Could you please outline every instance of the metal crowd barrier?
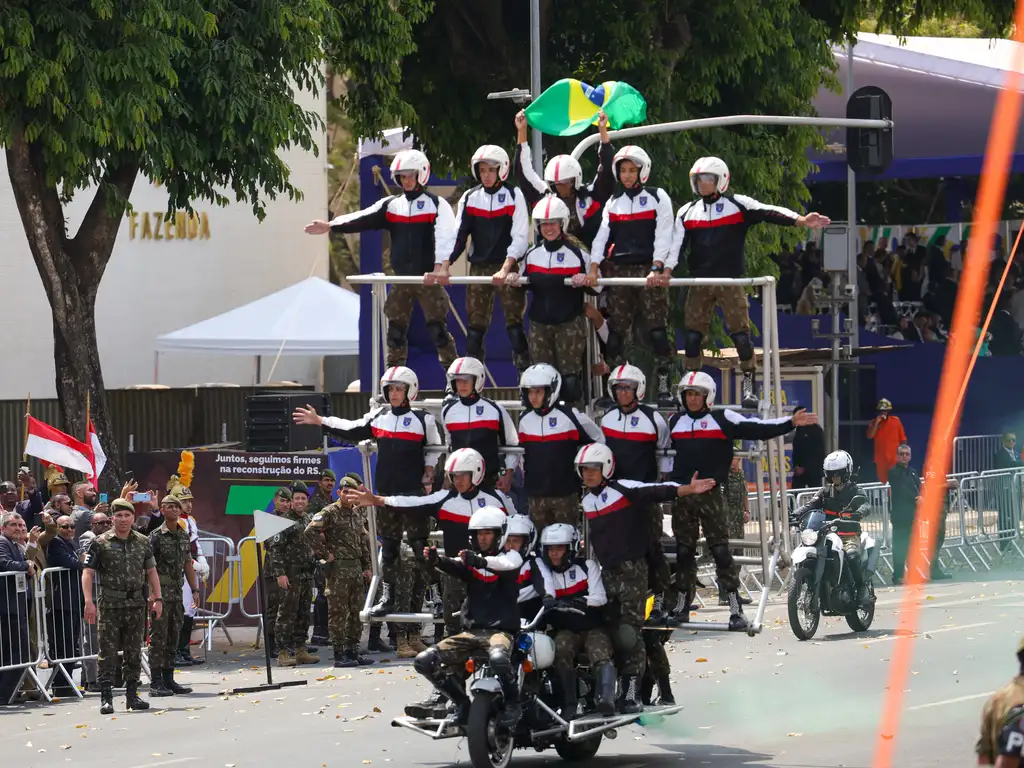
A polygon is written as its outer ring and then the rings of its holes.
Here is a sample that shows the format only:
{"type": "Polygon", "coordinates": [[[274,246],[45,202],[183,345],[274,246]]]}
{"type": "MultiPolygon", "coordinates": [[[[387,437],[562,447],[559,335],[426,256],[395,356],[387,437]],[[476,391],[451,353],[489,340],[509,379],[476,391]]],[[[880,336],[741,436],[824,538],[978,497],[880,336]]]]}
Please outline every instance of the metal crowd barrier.
{"type": "Polygon", "coordinates": [[[8,571],[0,573],[0,605],[4,610],[0,614],[0,695],[9,690],[4,703],[10,703],[28,677],[47,701],[52,700],[37,673],[37,669],[43,658],[37,643],[34,647],[30,637],[30,622],[35,622],[37,638],[41,636],[38,612],[35,608],[34,579],[25,572],[8,571]]]}
{"type": "Polygon", "coordinates": [[[995,457],[998,451],[1002,449],[1001,435],[996,434],[960,436],[953,438],[953,475],[961,475],[972,472],[976,473],[994,469],[995,457]]]}
{"type": "Polygon", "coordinates": [[[212,650],[213,633],[218,627],[223,632],[229,644],[233,646],[233,641],[225,623],[232,611],[233,606],[240,601],[235,589],[236,581],[234,573],[239,570],[236,566],[239,560],[234,542],[226,537],[200,531],[200,535],[197,541],[198,547],[210,567],[208,578],[199,580],[199,599],[195,619],[206,624],[203,644],[208,652],[212,650]]]}
{"type": "MultiPolygon", "coordinates": [[[[46,661],[51,672],[44,687],[51,692],[59,682],[62,689],[71,689],[77,698],[83,698],[71,674],[77,664],[87,660],[96,661],[98,654],[94,633],[88,633],[84,616],[84,607],[81,584],[81,570],[72,570],[65,568],[47,568],[39,575],[36,602],[37,625],[43,630],[39,636],[40,653],[46,661]]],[[[94,583],[94,597],[98,598],[98,573],[94,583]]]]}

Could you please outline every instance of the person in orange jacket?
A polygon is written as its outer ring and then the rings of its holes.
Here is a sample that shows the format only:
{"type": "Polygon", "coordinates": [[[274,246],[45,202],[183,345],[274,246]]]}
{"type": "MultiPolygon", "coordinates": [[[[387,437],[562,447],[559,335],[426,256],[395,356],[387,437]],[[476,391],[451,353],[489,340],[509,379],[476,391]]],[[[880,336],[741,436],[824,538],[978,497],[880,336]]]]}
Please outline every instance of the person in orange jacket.
{"type": "Polygon", "coordinates": [[[888,399],[882,398],[877,404],[876,409],[878,414],[870,423],[867,430],[867,437],[874,441],[874,459],[879,480],[883,483],[887,482],[889,470],[896,464],[898,446],[908,441],[901,421],[898,417],[892,414],[892,404],[888,399]]]}

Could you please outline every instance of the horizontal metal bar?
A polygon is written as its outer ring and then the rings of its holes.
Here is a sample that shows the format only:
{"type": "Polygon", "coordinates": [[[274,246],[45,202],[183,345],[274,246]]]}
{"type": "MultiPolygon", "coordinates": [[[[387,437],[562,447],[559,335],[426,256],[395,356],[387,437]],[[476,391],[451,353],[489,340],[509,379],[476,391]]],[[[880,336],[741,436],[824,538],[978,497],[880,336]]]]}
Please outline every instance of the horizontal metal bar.
{"type": "MultiPolygon", "coordinates": [[[[676,628],[686,630],[709,631],[734,632],[739,633],[739,631],[731,630],[727,622],[688,622],[678,624],[676,628]]],[[[760,634],[761,626],[755,626],[741,631],[744,633],[754,632],[760,634]]]]}
{"type": "Polygon", "coordinates": [[[360,613],[360,621],[364,623],[374,622],[383,623],[443,623],[443,619],[436,619],[432,614],[422,613],[399,613],[391,614],[381,617],[370,617],[368,611],[364,611],[360,613]]]}
{"type": "MultiPolygon", "coordinates": [[[[894,128],[893,120],[877,120],[799,116],[741,115],[732,115],[688,120],[646,125],[607,132],[612,139],[667,133],[681,132],[700,129],[747,125],[799,126],[826,127],[894,128]]],[[[577,160],[586,149],[600,141],[600,133],[593,133],[580,141],[571,153],[577,160]]]]}
{"type": "Polygon", "coordinates": [[[672,715],[682,711],[685,705],[672,705],[674,706],[645,708],[645,710],[639,713],[626,715],[616,715],[608,717],[596,716],[586,716],[569,721],[569,731],[566,737],[569,742],[587,740],[607,731],[617,729],[639,721],[647,717],[664,716],[672,715]]]}
{"type": "MultiPolygon", "coordinates": [[[[770,286],[775,284],[775,278],[771,276],[754,277],[730,279],[726,278],[672,278],[668,283],[672,286],[770,286]]],[[[351,284],[384,284],[397,285],[401,284],[424,285],[423,276],[413,275],[398,276],[378,273],[360,275],[351,275],[346,278],[351,284]]],[[[645,277],[625,278],[598,278],[597,284],[604,286],[645,286],[647,282],[645,277]]],[[[449,278],[449,284],[456,285],[491,284],[491,278],[484,276],[453,276],[449,278]]],[[[524,278],[518,284],[528,286],[528,279],[524,278]]],[[[565,285],[571,284],[571,278],[566,278],[565,285]]]]}

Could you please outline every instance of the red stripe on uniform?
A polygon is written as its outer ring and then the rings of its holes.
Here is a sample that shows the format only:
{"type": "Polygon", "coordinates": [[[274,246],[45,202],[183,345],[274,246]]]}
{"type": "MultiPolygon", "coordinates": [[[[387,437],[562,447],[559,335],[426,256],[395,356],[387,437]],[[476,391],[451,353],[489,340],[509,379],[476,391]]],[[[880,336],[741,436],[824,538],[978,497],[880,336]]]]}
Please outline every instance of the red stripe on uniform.
{"type": "Polygon", "coordinates": [[[531,574],[531,569],[526,567],[526,570],[520,572],[519,577],[518,575],[517,583],[522,584],[526,582],[530,578],[531,574]]]}
{"type": "Polygon", "coordinates": [[[371,427],[372,434],[377,438],[386,438],[413,441],[423,441],[424,437],[421,433],[391,431],[376,427],[371,427]]]}
{"type": "Polygon", "coordinates": [[[606,427],[602,427],[604,434],[609,437],[626,440],[644,442],[653,441],[657,440],[657,433],[628,432],[620,431],[606,427]]]}
{"type": "Polygon", "coordinates": [[[742,211],[733,214],[710,220],[696,219],[688,220],[684,220],[684,225],[686,229],[695,228],[707,228],[733,225],[742,223],[744,219],[742,211]]]}
{"type": "Polygon", "coordinates": [[[643,211],[627,213],[609,213],[609,221],[612,223],[633,221],[640,220],[656,220],[656,210],[643,210],[643,211]]]}
{"type": "Polygon", "coordinates": [[[439,519],[442,520],[458,522],[462,523],[468,526],[470,515],[468,514],[464,515],[448,510],[442,508],[438,514],[439,519]]]}
{"type": "Polygon", "coordinates": [[[486,583],[490,583],[495,581],[498,579],[498,575],[486,571],[482,571],[472,567],[470,570],[471,575],[475,578],[486,583]]]}
{"type": "Polygon", "coordinates": [[[580,266],[570,267],[559,267],[549,268],[531,264],[528,264],[526,270],[527,275],[534,273],[540,274],[562,276],[570,276],[581,273],[580,266]]]}
{"type": "Polygon", "coordinates": [[[465,209],[466,215],[483,218],[496,218],[508,216],[509,217],[513,215],[515,210],[515,205],[510,205],[500,208],[491,210],[467,206],[465,209]]]}
{"type": "Polygon", "coordinates": [[[389,222],[405,224],[422,223],[433,223],[437,217],[437,213],[433,212],[415,215],[404,216],[388,211],[386,214],[386,218],[389,222]]]}
{"type": "Polygon", "coordinates": [[[586,590],[588,587],[588,581],[585,579],[564,589],[555,589],[555,597],[562,597],[574,595],[586,590]]]}
{"type": "Polygon", "coordinates": [[[451,432],[457,432],[472,429],[486,429],[496,431],[499,429],[499,422],[496,420],[479,420],[477,421],[445,424],[445,428],[451,432]]]}
{"type": "Polygon", "coordinates": [[[671,436],[675,439],[727,439],[722,430],[698,430],[696,431],[689,431],[673,432],[671,436]]]}
{"type": "Polygon", "coordinates": [[[579,441],[579,433],[575,430],[560,433],[541,435],[531,435],[520,432],[519,437],[520,443],[529,442],[533,443],[540,442],[569,441],[579,441]]]}
{"type": "Polygon", "coordinates": [[[620,497],[620,499],[604,508],[586,512],[587,519],[591,519],[607,515],[621,510],[632,505],[626,497],[620,497]]]}

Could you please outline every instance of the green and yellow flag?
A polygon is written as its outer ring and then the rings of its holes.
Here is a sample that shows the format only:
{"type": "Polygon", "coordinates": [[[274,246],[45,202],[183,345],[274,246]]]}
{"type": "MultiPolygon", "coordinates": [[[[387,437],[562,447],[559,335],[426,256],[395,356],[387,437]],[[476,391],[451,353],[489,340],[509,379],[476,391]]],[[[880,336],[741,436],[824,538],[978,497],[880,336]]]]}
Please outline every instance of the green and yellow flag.
{"type": "Polygon", "coordinates": [[[642,123],[646,118],[647,105],[641,93],[625,82],[617,81],[607,81],[597,86],[592,86],[579,80],[566,78],[558,81],[548,88],[525,109],[525,115],[530,126],[548,135],[569,136],[578,134],[597,123],[597,114],[602,108],[608,117],[610,129],[616,130],[632,124],[642,123]]]}

